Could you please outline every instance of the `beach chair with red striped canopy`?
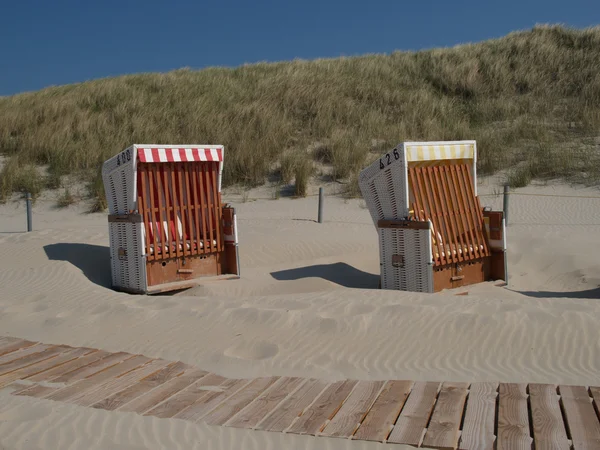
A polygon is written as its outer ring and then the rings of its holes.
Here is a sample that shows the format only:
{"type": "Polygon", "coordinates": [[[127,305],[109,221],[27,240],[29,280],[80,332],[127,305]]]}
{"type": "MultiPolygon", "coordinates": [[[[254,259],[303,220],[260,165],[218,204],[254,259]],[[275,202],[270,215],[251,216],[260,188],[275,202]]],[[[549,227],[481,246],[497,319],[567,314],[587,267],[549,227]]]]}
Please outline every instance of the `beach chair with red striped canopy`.
{"type": "Polygon", "coordinates": [[[239,276],[239,265],[236,216],[234,208],[222,204],[221,184],[224,156],[223,145],[139,145],[135,144],[107,160],[103,166],[103,178],[109,209],[110,245],[113,288],[123,291],[141,293],[155,293],[182,289],[196,285],[204,278],[227,275],[239,276]]]}

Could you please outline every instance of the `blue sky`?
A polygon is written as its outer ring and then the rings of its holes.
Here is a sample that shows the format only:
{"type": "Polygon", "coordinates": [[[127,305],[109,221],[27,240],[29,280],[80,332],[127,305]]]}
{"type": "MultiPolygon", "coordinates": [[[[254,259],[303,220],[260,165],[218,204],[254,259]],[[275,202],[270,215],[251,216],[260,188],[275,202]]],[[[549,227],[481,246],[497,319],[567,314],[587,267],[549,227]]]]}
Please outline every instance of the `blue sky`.
{"type": "Polygon", "coordinates": [[[490,2],[469,0],[463,1],[426,1],[376,0],[368,1],[306,0],[294,2],[280,0],[220,1],[57,0],[0,0],[0,96],[121,74],[155,71],[163,72],[183,67],[197,69],[209,66],[235,66],[252,62],[346,56],[370,53],[388,53],[395,50],[413,50],[479,41],[502,36],[512,31],[532,28],[537,23],[558,23],[579,28],[600,24],[600,0],[594,0],[507,0],[490,2]]]}

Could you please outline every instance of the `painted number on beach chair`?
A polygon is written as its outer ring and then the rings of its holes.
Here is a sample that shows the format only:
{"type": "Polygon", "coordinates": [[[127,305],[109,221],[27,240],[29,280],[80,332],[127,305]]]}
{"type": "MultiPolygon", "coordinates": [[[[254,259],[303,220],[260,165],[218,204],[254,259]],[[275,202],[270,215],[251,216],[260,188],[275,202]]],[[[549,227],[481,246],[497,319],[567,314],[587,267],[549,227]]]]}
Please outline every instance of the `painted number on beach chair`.
{"type": "Polygon", "coordinates": [[[392,153],[388,153],[383,157],[385,158],[380,159],[380,169],[382,170],[386,167],[390,165],[392,161],[391,158],[391,154],[393,154],[395,160],[398,160],[400,157],[399,153],[397,149],[394,149],[392,153]],[[384,165],[383,159],[387,161],[387,164],[384,165]]]}
{"type": "Polygon", "coordinates": [[[117,160],[117,165],[120,166],[121,164],[131,160],[131,153],[130,149],[126,149],[128,150],[124,151],[118,155],[117,160]]]}

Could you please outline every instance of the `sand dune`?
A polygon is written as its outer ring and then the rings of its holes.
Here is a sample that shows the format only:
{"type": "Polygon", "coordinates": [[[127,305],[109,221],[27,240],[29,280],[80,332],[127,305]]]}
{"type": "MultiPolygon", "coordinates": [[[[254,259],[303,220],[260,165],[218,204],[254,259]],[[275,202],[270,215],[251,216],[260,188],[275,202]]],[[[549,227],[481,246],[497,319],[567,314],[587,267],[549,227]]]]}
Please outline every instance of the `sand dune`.
{"type": "MultiPolygon", "coordinates": [[[[316,223],[316,198],[239,202],[230,197],[238,212],[242,273],[242,280],[213,282],[176,295],[149,297],[117,293],[110,289],[107,224],[105,214],[84,214],[81,206],[57,211],[42,201],[34,209],[34,233],[25,233],[24,205],[10,203],[0,207],[0,334],[52,343],[130,352],[182,361],[228,377],[283,375],[325,378],[532,382],[600,385],[600,199],[514,195],[511,199],[508,231],[510,286],[498,287],[489,282],[467,288],[467,297],[448,292],[430,295],[377,290],[379,259],[376,232],[362,201],[327,197],[324,224],[316,223]]],[[[90,409],[14,396],[0,390],[0,449],[85,448],[136,449],[155,448],[276,449],[283,448],[336,449],[382,449],[380,444],[239,430],[90,409]]],[[[551,185],[524,189],[517,192],[551,195],[598,196],[597,190],[551,185]]],[[[501,208],[502,197],[482,197],[482,203],[501,208]]],[[[479,193],[489,195],[497,187],[483,182],[479,193]]],[[[409,448],[389,445],[385,448],[409,448]]]]}

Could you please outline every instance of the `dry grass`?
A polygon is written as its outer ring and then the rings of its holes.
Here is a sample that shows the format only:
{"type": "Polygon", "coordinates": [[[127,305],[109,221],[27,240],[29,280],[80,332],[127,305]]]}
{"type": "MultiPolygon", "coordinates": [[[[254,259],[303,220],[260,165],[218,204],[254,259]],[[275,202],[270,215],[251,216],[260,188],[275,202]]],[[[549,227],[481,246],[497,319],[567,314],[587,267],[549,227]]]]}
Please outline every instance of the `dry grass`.
{"type": "Polygon", "coordinates": [[[22,189],[38,192],[49,186],[60,186],[60,177],[70,173],[89,183],[89,192],[98,210],[106,207],[99,169],[103,161],[133,143],[210,143],[226,145],[224,185],[241,184],[249,187],[263,184],[279,161],[282,175],[303,184],[311,175],[308,164],[299,170],[286,156],[293,149],[332,166],[333,178],[344,181],[356,195],[356,172],[384,151],[404,140],[436,140],[477,139],[480,173],[492,173],[500,169],[514,168],[511,177],[522,184],[536,177],[557,176],[571,178],[586,166],[588,183],[600,179],[595,147],[583,145],[586,137],[598,136],[600,127],[600,27],[578,31],[557,26],[540,26],[528,31],[512,33],[501,39],[443,49],[346,58],[247,65],[237,68],[211,68],[199,71],[179,70],[163,74],[130,75],[47,89],[0,99],[0,153],[10,158],[0,176],[0,199],[22,189]],[[49,174],[43,177],[33,166],[47,165],[49,174]],[[310,152],[317,141],[321,146],[310,152]]]}

